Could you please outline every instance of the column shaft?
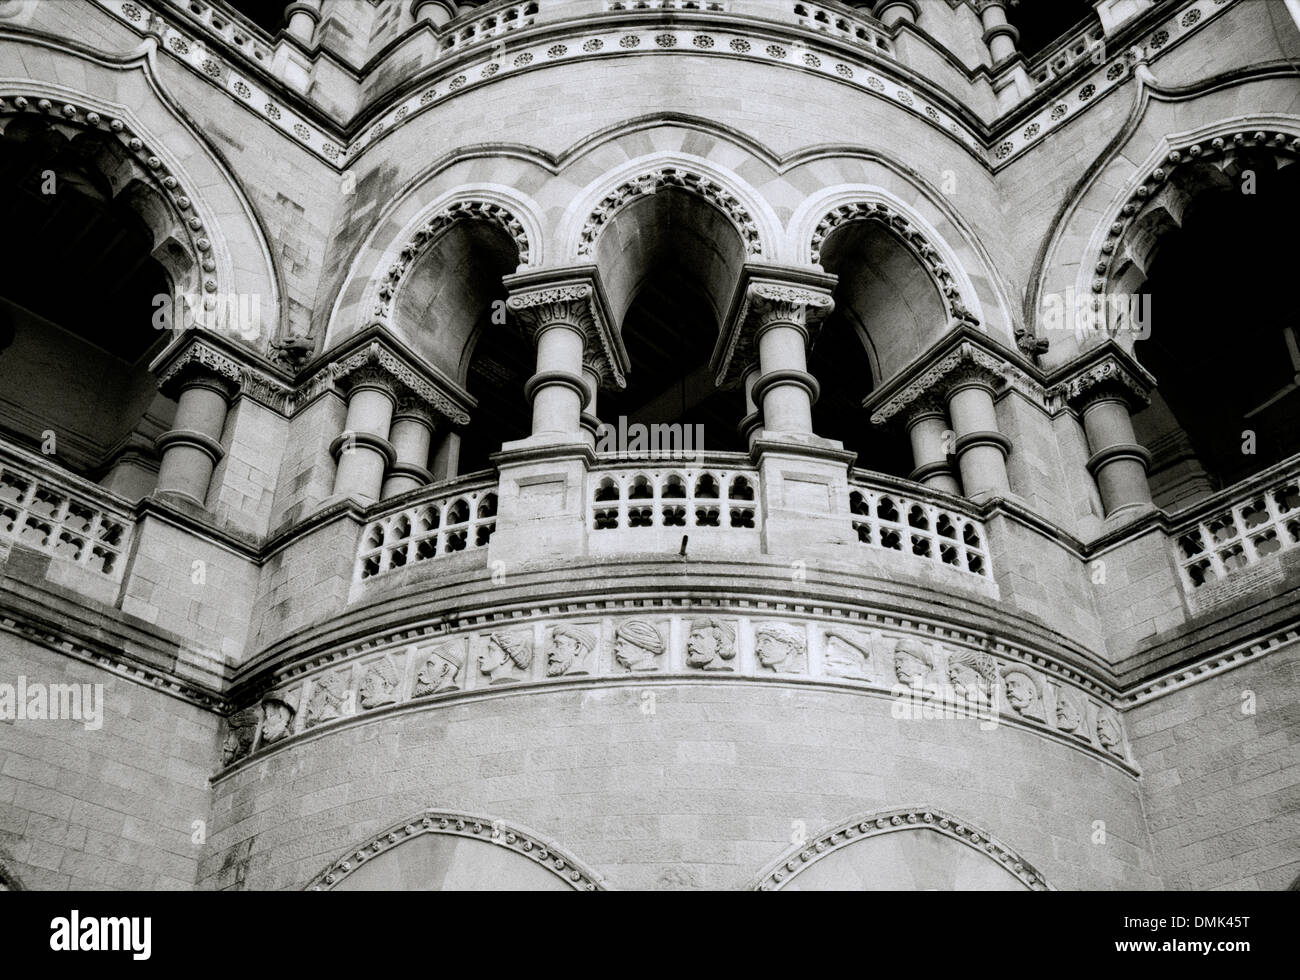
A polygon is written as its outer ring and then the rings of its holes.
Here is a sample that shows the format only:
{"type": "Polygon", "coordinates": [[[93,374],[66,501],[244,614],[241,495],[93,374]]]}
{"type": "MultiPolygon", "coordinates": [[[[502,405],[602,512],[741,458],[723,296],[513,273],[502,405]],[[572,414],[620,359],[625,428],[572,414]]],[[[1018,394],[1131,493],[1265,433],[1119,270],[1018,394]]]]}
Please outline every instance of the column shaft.
{"type": "Polygon", "coordinates": [[[938,490],[954,494],[960,494],[960,488],[948,462],[948,454],[953,436],[946,415],[941,409],[936,407],[920,410],[908,420],[908,434],[912,446],[915,468],[909,478],[938,490]]]}
{"type": "Polygon", "coordinates": [[[1107,516],[1125,507],[1151,506],[1152,500],[1147,474],[1150,458],[1149,451],[1137,444],[1127,402],[1119,395],[1099,397],[1087,403],[1082,410],[1085,431],[1092,456],[1087,465],[1096,480],[1107,516]]]}
{"type": "Polygon", "coordinates": [[[180,392],[173,429],[158,438],[155,445],[162,456],[158,477],[157,490],[186,495],[202,505],[206,498],[214,468],[224,452],[219,441],[224,428],[229,402],[229,390],[224,383],[204,375],[184,381],[180,392]]]}
{"type": "Polygon", "coordinates": [[[969,498],[1006,493],[1010,490],[1006,467],[1006,457],[1010,447],[1010,441],[998,431],[992,384],[981,378],[971,378],[957,382],[948,392],[949,411],[956,436],[955,444],[962,484],[969,498]]]}
{"type": "Polygon", "coordinates": [[[396,397],[387,385],[379,381],[361,381],[350,390],[345,431],[337,438],[330,449],[339,457],[333,493],[339,496],[355,496],[372,502],[380,497],[385,470],[396,458],[388,438],[396,397]]]}

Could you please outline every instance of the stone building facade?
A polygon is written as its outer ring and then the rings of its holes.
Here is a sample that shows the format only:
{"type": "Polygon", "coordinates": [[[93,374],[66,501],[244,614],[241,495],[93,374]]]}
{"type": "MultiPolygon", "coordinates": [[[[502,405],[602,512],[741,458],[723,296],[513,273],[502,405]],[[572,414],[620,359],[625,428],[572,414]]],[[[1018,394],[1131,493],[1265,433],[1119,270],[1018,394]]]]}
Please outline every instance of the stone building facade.
{"type": "Polygon", "coordinates": [[[272,33],[225,0],[0,0],[0,193],[9,218],[0,277],[0,884],[28,888],[1286,888],[1300,873],[1300,435],[1300,352],[1284,298],[1300,175],[1300,9],[1278,0],[1098,0],[1032,50],[1002,0],[497,0],[300,0],[272,33]]]}

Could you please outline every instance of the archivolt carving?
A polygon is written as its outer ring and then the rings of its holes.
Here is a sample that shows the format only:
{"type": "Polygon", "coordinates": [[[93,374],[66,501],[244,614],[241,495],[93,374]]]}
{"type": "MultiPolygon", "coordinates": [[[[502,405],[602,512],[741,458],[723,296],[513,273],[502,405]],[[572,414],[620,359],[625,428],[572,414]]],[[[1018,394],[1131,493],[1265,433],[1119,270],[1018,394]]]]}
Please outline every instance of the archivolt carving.
{"type": "Polygon", "coordinates": [[[820,264],[822,247],[832,232],[849,223],[866,220],[875,221],[883,225],[912,252],[933,277],[951,316],[973,321],[974,317],[962,301],[957,282],[938,249],[909,220],[885,202],[858,202],[839,206],[827,213],[817,225],[810,243],[809,261],[814,264],[820,264]]]}
{"type": "Polygon", "coordinates": [[[759,877],[755,890],[771,891],[781,889],[793,878],[810,866],[836,850],[860,840],[893,832],[928,829],[966,844],[998,863],[1031,890],[1051,890],[1038,870],[1002,842],[952,815],[936,809],[910,807],[868,814],[837,825],[810,838],[808,842],[791,851],[768,867],[759,877]]]}
{"type": "Polygon", "coordinates": [[[391,313],[392,303],[401,281],[419,257],[445,232],[459,221],[484,221],[495,225],[505,231],[514,241],[519,253],[519,265],[529,262],[529,242],[523,225],[507,208],[494,203],[479,201],[458,201],[441,210],[421,226],[398,254],[398,258],[387,270],[377,292],[378,301],[373,315],[386,319],[391,313]]]}
{"type": "Polygon", "coordinates": [[[601,231],[613,215],[630,201],[664,190],[675,188],[682,189],[701,197],[720,210],[730,219],[744,243],[746,254],[757,257],[765,254],[757,224],[741,202],[723,186],[710,178],[676,166],[666,166],[623,182],[599,202],[587,219],[582,229],[578,251],[579,256],[590,256],[601,231]]]}
{"type": "Polygon", "coordinates": [[[99,162],[116,194],[133,193],[132,188],[145,185],[171,207],[155,207],[152,200],[139,201],[135,207],[155,237],[155,256],[171,275],[176,292],[202,291],[205,309],[213,307],[219,288],[216,261],[209,232],[195,211],[193,200],[151,147],[122,120],[65,99],[54,100],[34,94],[13,94],[7,91],[0,98],[0,128],[7,128],[15,119],[32,118],[40,120],[70,140],[88,131],[104,134],[104,159],[99,162]],[[184,257],[183,263],[169,245],[176,244],[184,257]]]}
{"type": "Polygon", "coordinates": [[[1145,268],[1155,239],[1154,228],[1164,224],[1180,225],[1186,194],[1180,192],[1178,178],[1196,166],[1208,163],[1221,170],[1231,165],[1236,152],[1243,149],[1267,150],[1291,160],[1300,155],[1300,139],[1289,133],[1274,130],[1252,129],[1209,139],[1203,138],[1171,148],[1162,161],[1149,172],[1132,192],[1109,227],[1092,265],[1093,279],[1090,287],[1095,294],[1106,290],[1108,280],[1132,261],[1145,268]],[[1151,234],[1141,234],[1143,228],[1153,229],[1151,234]]]}
{"type": "Polygon", "coordinates": [[[587,869],[568,854],[545,842],[533,832],[491,817],[436,810],[428,810],[393,826],[348,851],[310,882],[305,890],[317,891],[330,890],[364,864],[402,844],[423,834],[439,834],[477,839],[512,851],[533,861],[541,867],[565,881],[571,889],[584,891],[603,890],[600,876],[587,869]]]}

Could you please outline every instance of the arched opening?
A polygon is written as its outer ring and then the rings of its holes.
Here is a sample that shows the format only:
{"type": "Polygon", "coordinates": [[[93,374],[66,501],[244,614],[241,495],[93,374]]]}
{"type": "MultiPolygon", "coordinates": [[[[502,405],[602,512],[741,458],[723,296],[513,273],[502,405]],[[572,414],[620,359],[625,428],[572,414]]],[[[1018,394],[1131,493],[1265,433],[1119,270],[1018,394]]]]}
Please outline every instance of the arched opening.
{"type": "Polygon", "coordinates": [[[1011,891],[1044,890],[1048,887],[1037,870],[1007,846],[966,822],[939,810],[910,808],[867,814],[821,832],[769,865],[757,882],[760,890],[827,891],[1011,891]]]}
{"type": "Polygon", "coordinates": [[[490,455],[500,450],[502,443],[529,435],[531,413],[522,388],[535,367],[531,342],[507,324],[502,277],[515,271],[520,261],[518,246],[510,235],[492,221],[462,220],[451,225],[412,265],[395,300],[393,321],[420,354],[465,388],[475,402],[470,423],[461,430],[443,426],[434,436],[430,467],[436,479],[447,479],[491,467],[490,455]]]}
{"type": "Polygon", "coordinates": [[[308,884],[307,890],[496,891],[589,891],[601,889],[599,877],[534,832],[490,817],[428,810],[351,848],[308,884]]]}
{"type": "Polygon", "coordinates": [[[176,223],[166,204],[142,183],[119,144],[97,131],[65,131],[37,118],[9,118],[0,143],[0,214],[11,233],[0,237],[0,429],[9,442],[31,449],[81,475],[129,498],[139,498],[155,487],[158,465],[152,440],[170,427],[176,403],[160,394],[147,366],[173,337],[159,311],[172,309],[173,274],[193,266],[166,229],[176,223]]]}
{"type": "Polygon", "coordinates": [[[858,453],[857,467],[904,477],[914,469],[910,445],[905,432],[898,425],[883,429],[873,426],[861,402],[877,387],[897,374],[937,339],[947,323],[946,307],[935,281],[918,260],[881,222],[864,220],[843,224],[829,235],[821,251],[821,266],[840,278],[834,291],[835,309],[823,325],[809,354],[809,369],[821,384],[822,395],[813,411],[814,431],[821,436],[841,441],[848,450],[858,453]]]}
{"type": "Polygon", "coordinates": [[[1290,227],[1288,219],[1300,215],[1300,166],[1281,166],[1269,153],[1244,151],[1218,164],[1202,164],[1176,172],[1158,208],[1146,213],[1129,236],[1143,247],[1142,264],[1128,263],[1114,280],[1149,307],[1150,336],[1136,341],[1133,352],[1159,383],[1150,406],[1134,415],[1136,437],[1153,455],[1149,476],[1156,505],[1169,508],[1189,503],[1300,452],[1300,320],[1288,304],[1284,285],[1293,274],[1291,253],[1276,246],[1278,229],[1290,227]]]}
{"type": "Polygon", "coordinates": [[[744,452],[747,448],[737,428],[746,411],[742,391],[717,389],[708,363],[746,256],[742,238],[725,215],[701,198],[682,189],[667,188],[642,196],[620,210],[602,230],[594,251],[614,320],[620,330],[630,361],[626,389],[601,393],[596,402],[601,421],[617,428],[623,418],[628,426],[679,426],[683,437],[690,432],[692,452],[701,448],[694,440],[702,435],[704,450],[744,452]]]}

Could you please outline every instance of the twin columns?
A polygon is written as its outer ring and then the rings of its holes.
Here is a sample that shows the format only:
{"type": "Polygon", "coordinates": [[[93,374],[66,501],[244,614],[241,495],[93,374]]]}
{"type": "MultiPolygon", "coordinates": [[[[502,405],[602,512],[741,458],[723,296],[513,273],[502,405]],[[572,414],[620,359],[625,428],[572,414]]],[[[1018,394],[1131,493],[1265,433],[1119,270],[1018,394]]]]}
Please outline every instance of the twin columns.
{"type": "MultiPolygon", "coordinates": [[[[468,423],[469,415],[377,340],[325,368],[332,386],[346,396],[346,419],[329,448],[337,463],[332,496],[372,501],[390,498],[457,474],[458,427],[468,423]],[[435,433],[444,434],[431,458],[435,433]]],[[[940,491],[979,500],[1011,494],[1007,463],[1012,441],[999,430],[995,398],[1008,370],[992,347],[970,333],[871,398],[877,425],[898,417],[905,423],[916,463],[910,478],[940,491]]],[[[621,385],[628,361],[616,332],[609,329],[597,281],[578,278],[557,285],[517,284],[506,304],[534,336],[537,369],[524,387],[532,408],[532,435],[502,449],[596,443],[598,389],[621,385]]],[[[829,289],[810,284],[750,281],[714,355],[719,379],[743,382],[748,412],[740,427],[748,439],[816,447],[836,446],[813,433],[812,408],[820,389],[807,368],[806,352],[814,327],[833,307],[829,289]]],[[[1086,467],[1095,478],[1107,517],[1153,505],[1146,474],[1150,455],[1136,441],[1130,415],[1145,397],[1151,379],[1120,350],[1107,348],[1092,352],[1052,387],[1080,417],[1091,454],[1086,467]]],[[[244,372],[230,357],[199,353],[171,368],[159,383],[178,400],[174,427],[156,440],[161,459],[157,488],[203,506],[223,449],[221,440],[231,401],[243,382],[244,372]]]]}

